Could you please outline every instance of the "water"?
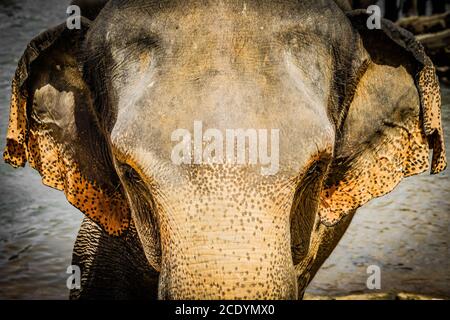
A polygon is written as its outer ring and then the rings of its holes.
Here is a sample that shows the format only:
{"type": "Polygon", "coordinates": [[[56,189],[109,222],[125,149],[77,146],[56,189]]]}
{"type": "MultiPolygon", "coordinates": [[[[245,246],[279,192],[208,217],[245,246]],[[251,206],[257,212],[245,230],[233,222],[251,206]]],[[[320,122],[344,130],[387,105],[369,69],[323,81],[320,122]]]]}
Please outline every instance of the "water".
{"type": "MultiPolygon", "coordinates": [[[[320,271],[309,288],[309,292],[315,294],[341,295],[366,291],[367,265],[378,265],[382,269],[382,291],[407,291],[450,297],[449,232],[450,191],[447,171],[433,177],[426,174],[407,179],[394,192],[383,198],[375,200],[359,211],[342,241],[320,271]]],[[[68,204],[62,193],[43,186],[37,173],[28,167],[16,170],[0,161],[0,298],[7,299],[66,299],[68,294],[65,284],[67,267],[70,263],[73,244],[83,215],[68,204]]],[[[29,41],[39,32],[62,22],[69,1],[53,0],[42,1],[28,0],[0,0],[0,147],[3,151],[8,118],[10,93],[10,82],[20,56],[29,41]]],[[[444,105],[443,110],[444,127],[450,132],[450,88],[443,88],[444,105]]],[[[445,138],[450,141],[448,133],[445,138]]]]}

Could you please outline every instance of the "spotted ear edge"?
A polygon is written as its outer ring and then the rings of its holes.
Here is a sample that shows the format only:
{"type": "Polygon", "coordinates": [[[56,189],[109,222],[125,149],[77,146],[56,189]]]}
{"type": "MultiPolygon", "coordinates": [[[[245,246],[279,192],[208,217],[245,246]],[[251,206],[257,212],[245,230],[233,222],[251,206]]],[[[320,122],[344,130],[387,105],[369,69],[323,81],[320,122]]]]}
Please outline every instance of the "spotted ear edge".
{"type": "Polygon", "coordinates": [[[416,82],[420,97],[422,110],[424,132],[428,138],[430,147],[433,151],[431,167],[431,174],[437,174],[445,170],[447,166],[446,153],[441,115],[441,99],[439,83],[435,68],[430,58],[426,57],[426,63],[422,70],[418,74],[416,78],[416,82]]]}
{"type": "MultiPolygon", "coordinates": [[[[374,154],[367,157],[363,155],[356,155],[351,159],[339,158],[339,154],[332,170],[342,170],[339,179],[331,178],[322,193],[319,214],[323,224],[330,227],[335,225],[344,217],[372,199],[389,193],[398,185],[403,178],[424,172],[429,169],[428,157],[430,148],[432,151],[431,174],[436,174],[444,170],[447,165],[443,131],[441,121],[441,101],[439,84],[434,67],[430,59],[426,56],[423,46],[414,39],[413,35],[404,30],[399,28],[387,20],[383,20],[383,29],[376,32],[382,32],[387,39],[407,52],[416,62],[417,68],[413,77],[419,98],[420,112],[414,124],[409,123],[409,132],[407,136],[402,128],[391,128],[392,134],[396,134],[400,140],[403,148],[399,148],[391,141],[381,141],[377,147],[374,154]],[[371,188],[373,184],[383,185],[378,189],[371,188]],[[364,168],[364,170],[353,170],[352,167],[364,168]],[[398,159],[391,162],[390,159],[398,159]]],[[[353,24],[367,36],[367,29],[363,29],[368,15],[364,12],[352,12],[353,18],[353,24]]]]}
{"type": "MultiPolygon", "coordinates": [[[[82,173],[81,167],[75,156],[69,153],[68,148],[64,148],[51,134],[51,129],[44,123],[40,122],[32,116],[36,101],[35,92],[30,91],[32,87],[31,81],[32,67],[38,58],[53,50],[57,42],[66,37],[71,39],[82,38],[89,27],[89,20],[82,18],[82,30],[70,30],[63,24],[41,34],[31,41],[20,60],[12,84],[12,93],[10,109],[10,117],[7,134],[4,155],[5,162],[15,167],[24,167],[27,161],[41,175],[43,184],[64,192],[68,201],[87,216],[97,223],[110,235],[121,236],[128,229],[130,222],[130,210],[125,197],[121,191],[106,185],[101,185],[94,180],[82,173]]],[[[62,108],[66,107],[55,100],[48,104],[62,108]]]]}

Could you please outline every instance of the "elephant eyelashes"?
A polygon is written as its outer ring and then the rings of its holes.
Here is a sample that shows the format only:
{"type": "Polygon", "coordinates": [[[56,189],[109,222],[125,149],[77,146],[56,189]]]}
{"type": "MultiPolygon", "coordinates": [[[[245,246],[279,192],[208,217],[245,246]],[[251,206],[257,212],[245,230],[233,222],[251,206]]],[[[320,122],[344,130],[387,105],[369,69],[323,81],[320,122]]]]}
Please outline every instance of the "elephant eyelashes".
{"type": "Polygon", "coordinates": [[[323,155],[313,161],[300,180],[298,184],[291,211],[291,249],[293,264],[296,265],[301,262],[307,253],[310,245],[310,238],[301,236],[304,234],[310,234],[313,228],[319,206],[319,202],[316,200],[321,191],[323,182],[331,159],[328,155],[323,155]]]}
{"type": "Polygon", "coordinates": [[[120,170],[126,179],[130,181],[140,181],[140,177],[136,171],[130,166],[128,164],[124,164],[120,163],[119,166],[120,170]]]}
{"type": "Polygon", "coordinates": [[[326,172],[329,162],[330,162],[329,159],[321,159],[313,162],[313,163],[309,168],[307,171],[306,176],[311,176],[315,178],[317,178],[323,176],[326,172]]]}

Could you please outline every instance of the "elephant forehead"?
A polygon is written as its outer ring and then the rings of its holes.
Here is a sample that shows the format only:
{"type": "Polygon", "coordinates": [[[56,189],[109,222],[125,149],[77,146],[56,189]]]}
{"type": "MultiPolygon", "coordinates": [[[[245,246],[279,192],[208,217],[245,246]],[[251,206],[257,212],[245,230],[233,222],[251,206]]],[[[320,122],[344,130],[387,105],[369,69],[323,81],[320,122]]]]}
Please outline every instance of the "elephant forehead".
{"type": "MultiPolygon", "coordinates": [[[[156,65],[132,85],[117,84],[117,118],[112,131],[112,139],[114,146],[119,153],[127,155],[127,161],[135,162],[153,175],[163,170],[178,172],[173,163],[173,155],[184,143],[185,154],[190,160],[180,162],[184,164],[208,164],[213,156],[221,158],[216,163],[225,163],[229,153],[244,153],[247,163],[234,163],[241,165],[245,164],[276,165],[278,171],[291,175],[297,175],[316,154],[332,150],[334,142],[334,128],[327,114],[331,73],[319,66],[300,66],[296,57],[286,50],[279,50],[277,60],[269,69],[257,70],[248,73],[230,68],[229,64],[213,59],[208,64],[216,69],[213,74],[206,73],[194,79],[188,79],[190,73],[185,71],[184,76],[177,76],[176,68],[164,65],[156,65]],[[309,77],[310,73],[321,75],[316,79],[309,77]],[[195,156],[200,152],[200,159],[195,156]]],[[[324,58],[323,65],[327,66],[330,62],[324,58]]]]}
{"type": "MultiPolygon", "coordinates": [[[[275,10],[263,10],[252,2],[231,5],[231,1],[209,7],[201,4],[186,7],[183,16],[176,9],[152,11],[146,25],[126,24],[124,28],[130,28],[130,34],[124,37],[123,31],[113,27],[105,33],[111,54],[110,90],[117,116],[112,132],[112,141],[117,156],[137,170],[150,181],[158,183],[160,189],[181,190],[167,187],[192,185],[191,189],[199,190],[206,184],[192,177],[197,176],[212,182],[214,175],[228,174],[230,182],[251,188],[272,175],[286,182],[299,176],[314,157],[325,151],[331,153],[334,142],[334,128],[328,117],[327,108],[332,91],[333,63],[328,44],[320,40],[319,34],[306,36],[304,31],[289,31],[305,13],[298,8],[290,15],[280,14],[288,9],[281,5],[275,10]],[[132,35],[139,29],[141,34],[137,39],[132,35]],[[174,152],[183,155],[174,160],[174,152]],[[233,151],[232,161],[227,161],[233,151]]],[[[303,25],[311,25],[314,21],[308,18],[303,25]]],[[[267,9],[274,8],[267,2],[267,9]]],[[[137,14],[149,14],[138,10],[137,14]]]]}
{"type": "Polygon", "coordinates": [[[130,35],[131,26],[139,26],[144,24],[157,33],[165,33],[169,31],[188,30],[201,33],[203,31],[212,30],[223,31],[230,28],[239,29],[249,23],[258,32],[264,31],[264,27],[270,26],[265,32],[275,32],[287,26],[296,25],[300,22],[308,27],[317,27],[317,19],[341,19],[344,14],[337,7],[334,0],[306,0],[302,1],[292,0],[277,1],[267,0],[240,0],[234,1],[196,0],[170,0],[166,1],[148,0],[131,0],[127,1],[111,1],[110,6],[102,12],[101,19],[120,20],[121,24],[108,23],[111,30],[130,35]],[[127,17],[133,18],[124,22],[127,17]]]}
{"type": "MultiPolygon", "coordinates": [[[[256,172],[261,176],[282,174],[288,177],[295,177],[302,173],[313,157],[325,152],[331,153],[334,145],[334,128],[326,112],[326,102],[323,97],[313,93],[300,78],[297,83],[287,74],[279,91],[274,90],[260,95],[256,90],[261,88],[241,82],[222,80],[220,88],[211,83],[201,88],[197,88],[182,82],[173,83],[177,88],[177,93],[162,95],[162,88],[138,100],[134,104],[119,108],[117,120],[112,131],[112,141],[117,154],[126,156],[121,159],[134,167],[138,167],[148,176],[160,181],[165,181],[177,178],[187,180],[195,168],[215,164],[222,164],[238,168],[244,167],[250,172],[256,172]]],[[[216,172],[226,170],[220,167],[216,172]]],[[[204,175],[210,171],[201,171],[204,175]]]]}
{"type": "Polygon", "coordinates": [[[147,121],[137,118],[135,122],[129,122],[126,129],[113,131],[113,140],[114,153],[119,160],[130,165],[150,179],[166,184],[172,181],[183,184],[188,181],[202,186],[202,179],[212,179],[219,175],[225,180],[242,183],[247,181],[251,187],[253,182],[262,181],[271,177],[281,178],[285,181],[298,178],[317,157],[325,153],[331,154],[334,142],[334,133],[332,125],[327,121],[297,117],[299,115],[294,113],[286,121],[262,123],[255,125],[246,125],[238,121],[226,127],[214,121],[204,121],[189,117],[182,119],[172,125],[163,120],[155,121],[147,121]]]}
{"type": "MultiPolygon", "coordinates": [[[[277,147],[279,171],[294,176],[318,153],[331,149],[334,142],[334,129],[328,118],[327,108],[331,94],[333,71],[333,62],[328,45],[320,40],[319,33],[306,37],[304,32],[288,31],[299,21],[295,19],[305,15],[298,6],[292,15],[280,14],[287,11],[287,4],[277,6],[266,3],[266,10],[250,1],[237,4],[226,2],[207,7],[206,2],[186,7],[182,15],[178,14],[181,3],[169,10],[160,9],[143,11],[137,10],[137,14],[151,15],[146,25],[126,24],[124,28],[130,27],[130,36],[123,37],[123,31],[113,27],[106,34],[112,55],[110,80],[114,106],[117,111],[117,120],[112,131],[113,146],[130,161],[156,177],[162,172],[180,172],[179,168],[173,165],[171,156],[178,141],[172,135],[182,129],[189,136],[192,159],[196,151],[194,145],[197,140],[203,145],[201,164],[205,162],[204,154],[212,135],[223,143],[222,160],[226,159],[227,131],[240,129],[255,137],[256,161],[261,164],[260,151],[266,150],[268,156],[272,146],[277,147]],[[196,133],[194,127],[199,121],[204,129],[196,133]],[[143,35],[135,39],[131,35],[140,29],[143,35]],[[274,140],[272,134],[278,134],[277,146],[271,145],[274,140]],[[146,37],[152,40],[139,41],[146,37]]],[[[134,6],[126,6],[119,16],[126,15],[134,6]]],[[[313,20],[307,18],[302,25],[311,25],[313,20]]],[[[299,4],[291,2],[291,9],[299,4]]],[[[249,158],[252,150],[245,150],[249,158]]]]}

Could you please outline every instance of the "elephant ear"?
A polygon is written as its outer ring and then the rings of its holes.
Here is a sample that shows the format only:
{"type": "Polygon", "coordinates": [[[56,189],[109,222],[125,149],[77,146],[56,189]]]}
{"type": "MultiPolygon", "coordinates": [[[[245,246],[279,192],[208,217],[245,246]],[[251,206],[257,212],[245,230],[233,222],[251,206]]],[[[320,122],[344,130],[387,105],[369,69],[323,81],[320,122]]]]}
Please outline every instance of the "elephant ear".
{"type": "Polygon", "coordinates": [[[43,33],[30,42],[19,62],[12,84],[12,94],[6,148],[4,154],[5,161],[15,167],[25,166],[26,161],[39,172],[45,185],[64,191],[69,202],[97,223],[107,232],[112,235],[120,235],[129,227],[130,211],[114,166],[107,139],[93,107],[90,89],[83,79],[81,64],[81,47],[90,22],[83,18],[81,30],[68,30],[64,24],[43,33]]]}
{"type": "Polygon", "coordinates": [[[360,76],[354,88],[346,114],[341,124],[334,159],[330,167],[323,191],[319,212],[322,222],[328,226],[334,225],[345,216],[370,200],[391,192],[403,178],[420,173],[429,169],[429,149],[432,149],[431,174],[442,172],[446,167],[445,147],[441,122],[441,105],[439,84],[432,61],[426,56],[423,48],[410,33],[396,26],[388,20],[383,20],[381,29],[370,30],[365,26],[369,16],[363,11],[348,12],[348,17],[360,36],[360,51],[359,56],[361,61],[360,76]]]}

